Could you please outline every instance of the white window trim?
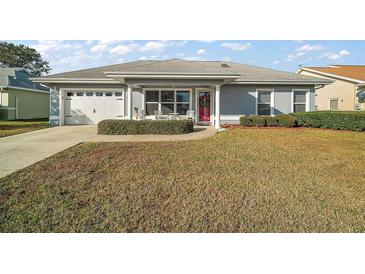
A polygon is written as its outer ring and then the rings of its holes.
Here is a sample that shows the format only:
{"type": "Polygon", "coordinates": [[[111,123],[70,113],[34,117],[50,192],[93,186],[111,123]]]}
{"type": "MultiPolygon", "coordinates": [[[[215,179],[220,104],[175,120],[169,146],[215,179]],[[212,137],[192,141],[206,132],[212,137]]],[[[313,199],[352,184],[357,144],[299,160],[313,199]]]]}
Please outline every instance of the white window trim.
{"type": "Polygon", "coordinates": [[[270,100],[270,115],[273,116],[275,115],[275,89],[271,89],[259,88],[260,89],[256,89],[256,93],[255,98],[256,96],[255,110],[255,114],[258,115],[258,93],[261,92],[270,92],[271,97],[270,100]]]}
{"type": "Polygon", "coordinates": [[[337,100],[338,102],[338,109],[337,110],[341,109],[340,108],[340,98],[339,97],[335,97],[333,98],[329,98],[328,101],[328,109],[331,110],[330,101],[333,100],[337,100]]]}
{"type": "MultiPolygon", "coordinates": [[[[174,105],[174,112],[176,112],[177,104],[185,104],[188,102],[176,102],[176,92],[179,91],[189,91],[189,110],[192,110],[192,88],[143,88],[142,91],[143,96],[142,97],[142,113],[144,117],[148,118],[152,118],[155,116],[153,115],[146,115],[146,109],[145,107],[147,103],[146,100],[146,91],[152,90],[156,90],[159,91],[159,101],[157,102],[150,102],[152,103],[156,103],[158,104],[158,108],[159,112],[161,109],[161,105],[164,104],[164,103],[161,102],[161,91],[174,91],[174,102],[170,102],[174,105]]],[[[169,102],[165,102],[167,105],[169,102]]]]}
{"type": "Polygon", "coordinates": [[[297,91],[303,91],[307,92],[305,94],[306,98],[305,103],[305,112],[311,111],[310,110],[310,89],[292,89],[291,96],[291,113],[294,113],[294,93],[297,91]]]}

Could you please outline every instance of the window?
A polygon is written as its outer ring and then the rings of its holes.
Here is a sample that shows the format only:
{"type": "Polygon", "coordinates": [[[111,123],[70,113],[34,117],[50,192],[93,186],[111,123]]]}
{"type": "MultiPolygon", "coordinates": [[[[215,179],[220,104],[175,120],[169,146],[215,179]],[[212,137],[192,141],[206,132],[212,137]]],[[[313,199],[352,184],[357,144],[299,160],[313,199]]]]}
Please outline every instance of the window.
{"type": "Polygon", "coordinates": [[[260,115],[271,115],[271,95],[272,91],[262,91],[258,90],[257,103],[257,114],[260,115]]]}
{"type": "Polygon", "coordinates": [[[145,90],[146,105],[145,110],[146,108],[146,115],[154,115],[154,111],[160,110],[164,114],[174,113],[178,113],[182,115],[186,115],[187,110],[191,109],[190,98],[191,100],[191,92],[188,90],[167,90],[162,89],[162,90],[145,90]]]}
{"type": "Polygon", "coordinates": [[[330,99],[330,110],[339,110],[338,105],[339,107],[339,104],[338,99],[330,99]]]}
{"type": "Polygon", "coordinates": [[[66,96],[67,95],[69,97],[74,96],[74,93],[72,92],[67,92],[66,96]]]}
{"type": "Polygon", "coordinates": [[[306,95],[307,91],[303,90],[294,90],[293,93],[293,112],[305,112],[307,108],[306,107],[306,95]]]}
{"type": "Polygon", "coordinates": [[[110,97],[112,96],[112,92],[105,92],[105,96],[110,97]]]}
{"type": "Polygon", "coordinates": [[[86,92],[86,96],[91,97],[89,96],[93,96],[93,92],[86,92]]]}
{"type": "Polygon", "coordinates": [[[85,94],[82,92],[76,92],[76,95],[79,96],[83,96],[85,94]]]}
{"type": "Polygon", "coordinates": [[[96,96],[103,96],[103,92],[96,92],[96,94],[95,92],[96,96]]]}
{"type": "Polygon", "coordinates": [[[173,113],[174,111],[175,92],[173,90],[163,91],[165,90],[161,91],[161,108],[162,114],[166,115],[170,113],[173,113]]]}
{"type": "Polygon", "coordinates": [[[190,105],[190,92],[188,91],[176,91],[176,112],[182,115],[186,115],[186,113],[189,109],[190,105]]]}
{"type": "Polygon", "coordinates": [[[154,115],[154,111],[158,111],[159,109],[159,91],[157,90],[147,90],[145,94],[146,94],[146,115],[154,115]]]}
{"type": "Polygon", "coordinates": [[[122,96],[122,92],[115,92],[115,96],[117,97],[121,97],[122,96]]]}

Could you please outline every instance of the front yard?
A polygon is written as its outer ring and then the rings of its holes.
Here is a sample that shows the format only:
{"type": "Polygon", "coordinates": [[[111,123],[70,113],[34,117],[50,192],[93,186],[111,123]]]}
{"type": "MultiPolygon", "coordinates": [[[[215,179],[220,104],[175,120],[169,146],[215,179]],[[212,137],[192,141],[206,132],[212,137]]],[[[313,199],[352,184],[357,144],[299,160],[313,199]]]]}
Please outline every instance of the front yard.
{"type": "Polygon", "coordinates": [[[226,131],[208,139],[190,142],[152,143],[127,143],[81,144],[0,180],[0,232],[6,232],[365,232],[365,133],[312,129],[280,129],[274,128],[256,129],[252,128],[226,131]]]}
{"type": "Polygon", "coordinates": [[[3,137],[19,134],[32,131],[49,127],[48,120],[49,119],[34,119],[30,120],[7,121],[0,120],[0,138],[3,137]]]}

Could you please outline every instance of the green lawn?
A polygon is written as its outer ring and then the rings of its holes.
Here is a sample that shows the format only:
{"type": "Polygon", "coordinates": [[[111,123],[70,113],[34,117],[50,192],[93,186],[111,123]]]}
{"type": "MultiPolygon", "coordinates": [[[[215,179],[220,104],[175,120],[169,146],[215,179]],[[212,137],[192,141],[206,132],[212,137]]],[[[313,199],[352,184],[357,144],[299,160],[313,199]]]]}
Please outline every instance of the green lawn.
{"type": "Polygon", "coordinates": [[[27,132],[45,128],[49,127],[48,120],[49,119],[31,119],[33,120],[28,120],[8,121],[4,121],[0,120],[0,138],[3,137],[19,134],[27,132]]]}
{"type": "Polygon", "coordinates": [[[226,131],[208,139],[189,142],[151,143],[126,143],[84,144],[74,147],[0,180],[0,232],[7,232],[365,232],[365,133],[312,129],[267,129],[237,129],[226,131]]]}

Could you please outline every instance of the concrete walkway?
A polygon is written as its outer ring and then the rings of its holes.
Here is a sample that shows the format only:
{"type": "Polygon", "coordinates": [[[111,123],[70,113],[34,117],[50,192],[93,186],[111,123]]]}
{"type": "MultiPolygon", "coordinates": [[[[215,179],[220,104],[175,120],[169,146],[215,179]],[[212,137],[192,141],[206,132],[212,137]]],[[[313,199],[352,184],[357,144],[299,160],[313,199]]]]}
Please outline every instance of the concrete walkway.
{"type": "Polygon", "coordinates": [[[184,141],[204,139],[214,135],[218,132],[214,127],[210,126],[194,126],[194,133],[175,135],[97,135],[87,140],[87,142],[155,142],[176,141],[184,141]]]}
{"type": "Polygon", "coordinates": [[[12,173],[53,155],[70,147],[80,143],[96,135],[96,125],[87,125],[85,126],[69,126],[55,127],[21,134],[17,135],[0,138],[0,178],[12,173]]]}

